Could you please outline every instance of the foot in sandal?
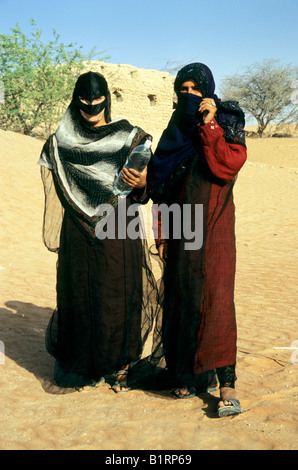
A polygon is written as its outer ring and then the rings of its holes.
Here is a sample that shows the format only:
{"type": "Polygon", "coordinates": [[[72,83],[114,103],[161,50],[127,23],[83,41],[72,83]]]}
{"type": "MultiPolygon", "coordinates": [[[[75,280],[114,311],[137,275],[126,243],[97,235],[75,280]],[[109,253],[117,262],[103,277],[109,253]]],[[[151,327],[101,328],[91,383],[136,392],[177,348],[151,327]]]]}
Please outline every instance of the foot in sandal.
{"type": "Polygon", "coordinates": [[[220,400],[218,404],[217,412],[219,417],[231,416],[240,414],[242,412],[239,400],[236,397],[236,392],[234,388],[226,387],[222,387],[220,390],[220,400]]]}
{"type": "Polygon", "coordinates": [[[126,366],[119,370],[116,376],[116,381],[114,385],[112,386],[112,390],[117,393],[122,393],[127,392],[131,390],[132,389],[127,386],[127,378],[129,370],[129,366],[126,366]]]}

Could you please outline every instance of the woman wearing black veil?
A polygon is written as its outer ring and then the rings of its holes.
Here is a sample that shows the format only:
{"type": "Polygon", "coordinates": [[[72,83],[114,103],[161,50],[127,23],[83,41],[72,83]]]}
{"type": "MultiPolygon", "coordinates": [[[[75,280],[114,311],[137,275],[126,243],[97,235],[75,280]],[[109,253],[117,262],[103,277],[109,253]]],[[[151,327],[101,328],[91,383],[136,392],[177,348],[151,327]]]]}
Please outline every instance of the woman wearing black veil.
{"type": "MultiPolygon", "coordinates": [[[[80,391],[89,390],[106,378],[114,377],[114,392],[126,391],[133,366],[142,356],[145,343],[153,326],[158,324],[157,314],[158,310],[156,284],[150,268],[150,262],[144,238],[131,239],[125,231],[132,216],[126,216],[128,207],[137,202],[145,202],[146,168],[142,173],[135,171],[123,171],[123,180],[131,186],[132,191],[125,199],[118,198],[113,192],[113,181],[130,154],[138,151],[139,146],[151,137],[138,127],[134,127],[125,119],[111,121],[110,110],[110,94],[105,78],[98,73],[88,72],[78,78],[71,102],[57,130],[45,143],[39,162],[45,193],[45,207],[43,231],[44,242],[49,251],[58,252],[57,275],[57,306],[49,324],[46,337],[47,350],[56,358],[54,378],[59,386],[75,388],[80,391]],[[102,222],[102,215],[97,209],[107,204],[113,210],[114,232],[113,236],[98,235],[98,224],[102,222]]],[[[155,343],[153,334],[152,349],[155,343]]]]}
{"type": "Polygon", "coordinates": [[[184,67],[178,72],[174,86],[178,99],[177,106],[167,128],[163,134],[148,168],[148,179],[147,192],[154,201],[156,240],[161,259],[165,262],[164,285],[164,303],[163,340],[168,369],[177,385],[175,394],[179,398],[189,398],[207,389],[215,373],[218,377],[220,389],[219,416],[241,413],[240,405],[235,395],[236,329],[234,298],[235,259],[236,255],[235,244],[233,188],[237,174],[246,160],[246,151],[244,133],[244,114],[235,101],[222,102],[215,94],[215,83],[210,69],[205,64],[195,63],[184,67]],[[172,230],[167,237],[163,232],[163,219],[159,208],[162,203],[169,205],[178,204],[181,209],[181,219],[172,221],[172,230]],[[186,207],[191,208],[189,224],[195,236],[202,230],[202,245],[197,247],[182,232],[180,238],[174,235],[177,226],[181,227],[186,213],[186,207]],[[198,205],[203,208],[199,227],[194,224],[198,205]]]}

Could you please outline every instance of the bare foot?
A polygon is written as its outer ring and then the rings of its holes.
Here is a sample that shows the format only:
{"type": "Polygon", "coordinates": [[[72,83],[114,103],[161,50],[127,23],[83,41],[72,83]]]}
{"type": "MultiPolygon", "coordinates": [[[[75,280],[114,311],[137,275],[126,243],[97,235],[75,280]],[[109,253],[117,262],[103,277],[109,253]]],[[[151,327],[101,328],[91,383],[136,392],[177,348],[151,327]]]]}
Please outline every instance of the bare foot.
{"type": "Polygon", "coordinates": [[[105,379],[102,377],[96,382],[91,383],[91,384],[80,387],[75,387],[75,389],[79,392],[86,392],[91,391],[96,388],[101,384],[105,382],[105,379]]]}
{"type": "Polygon", "coordinates": [[[174,395],[178,398],[191,398],[195,396],[196,395],[196,391],[194,387],[183,387],[179,389],[177,389],[174,391],[174,395]]]}
{"type": "Polygon", "coordinates": [[[220,401],[218,404],[219,407],[222,407],[231,405],[231,401],[230,403],[229,401],[230,398],[234,399],[238,398],[236,396],[236,392],[234,388],[226,387],[222,387],[220,390],[220,401]]]}
{"type": "Polygon", "coordinates": [[[185,395],[185,396],[189,395],[189,390],[186,388],[182,388],[184,389],[178,389],[177,392],[178,393],[181,395],[185,395]]]}
{"type": "Polygon", "coordinates": [[[218,404],[217,412],[219,417],[238,415],[238,414],[242,413],[240,404],[236,397],[236,393],[235,389],[228,387],[222,387],[220,390],[220,400],[218,404]]]}
{"type": "Polygon", "coordinates": [[[96,389],[96,384],[92,385],[88,385],[80,387],[75,387],[75,389],[79,392],[87,392],[92,391],[95,387],[96,389]]]}

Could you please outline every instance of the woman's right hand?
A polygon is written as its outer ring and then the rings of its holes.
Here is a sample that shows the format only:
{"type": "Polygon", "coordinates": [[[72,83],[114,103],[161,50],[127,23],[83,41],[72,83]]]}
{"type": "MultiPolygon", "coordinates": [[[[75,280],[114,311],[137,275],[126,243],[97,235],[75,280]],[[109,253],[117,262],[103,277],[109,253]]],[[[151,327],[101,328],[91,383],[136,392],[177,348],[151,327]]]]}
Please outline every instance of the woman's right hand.
{"type": "Polygon", "coordinates": [[[145,167],[145,169],[141,172],[138,171],[134,169],[131,169],[123,168],[121,172],[122,178],[122,180],[130,186],[137,189],[141,189],[145,187],[147,182],[147,167],[145,167]]]}
{"type": "Polygon", "coordinates": [[[167,261],[167,244],[165,241],[158,246],[158,253],[161,260],[165,265],[167,261]]]}

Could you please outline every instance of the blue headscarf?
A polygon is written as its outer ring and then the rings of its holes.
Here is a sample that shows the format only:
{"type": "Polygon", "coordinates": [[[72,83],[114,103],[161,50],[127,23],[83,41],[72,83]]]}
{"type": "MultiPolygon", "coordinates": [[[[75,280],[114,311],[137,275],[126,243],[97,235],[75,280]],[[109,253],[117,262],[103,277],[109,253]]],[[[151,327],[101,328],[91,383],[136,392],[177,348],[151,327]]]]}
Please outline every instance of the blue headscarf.
{"type": "Polygon", "coordinates": [[[199,87],[202,94],[203,98],[212,98],[216,101],[219,101],[218,97],[214,94],[215,88],[215,84],[212,72],[207,66],[201,63],[194,63],[187,65],[180,70],[175,78],[174,87],[175,92],[178,93],[182,85],[185,81],[192,80],[196,82],[199,87]]]}

